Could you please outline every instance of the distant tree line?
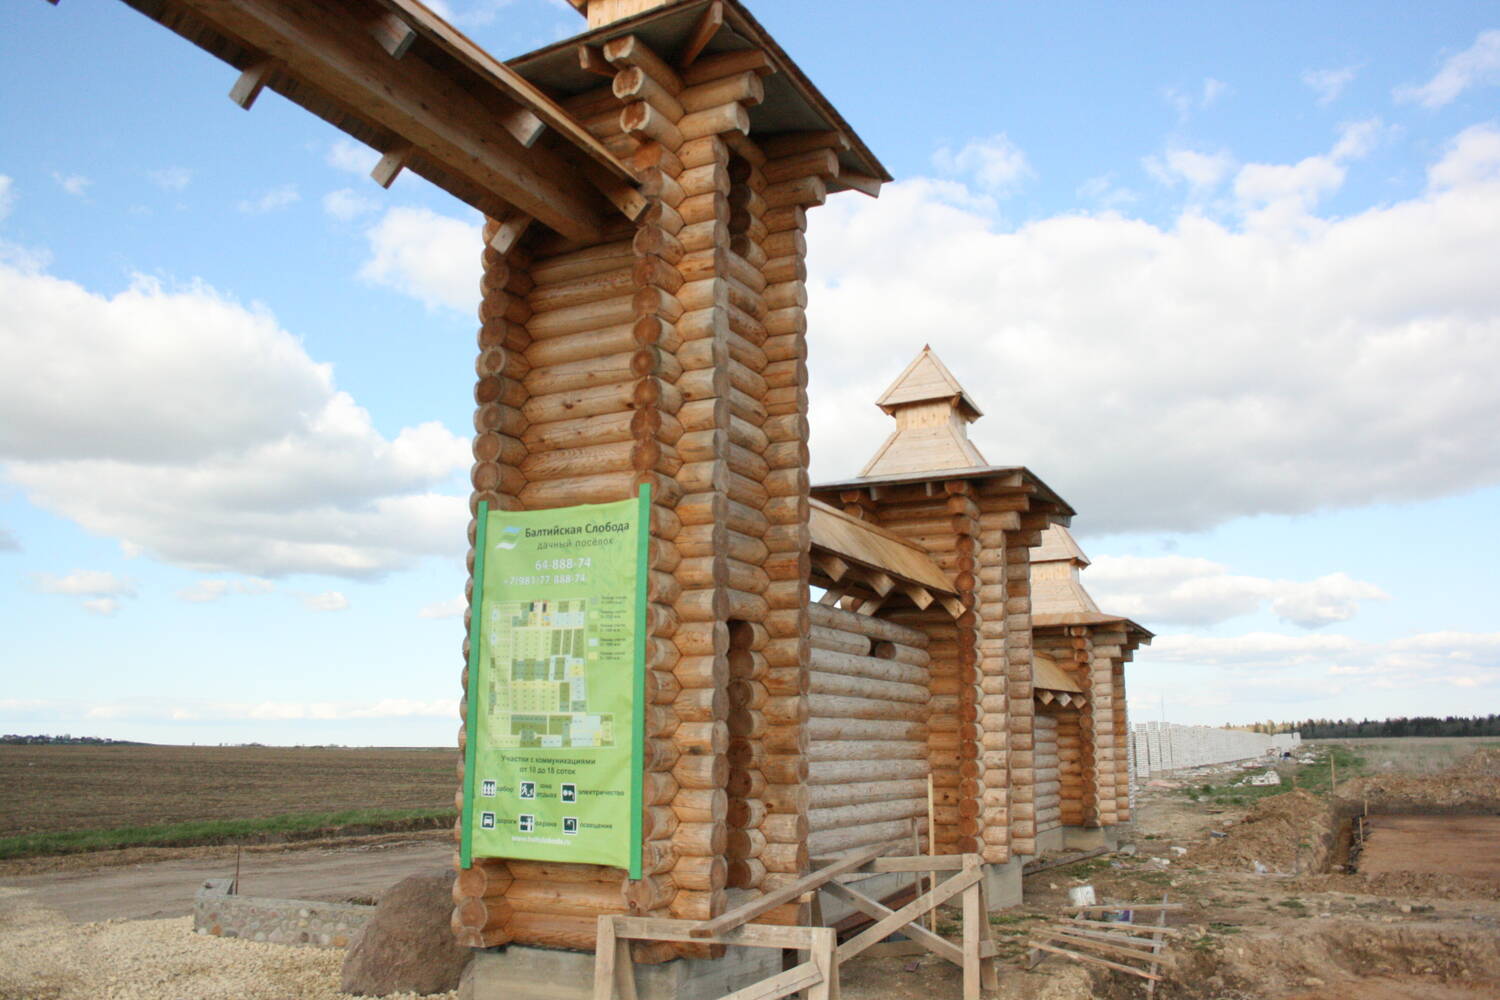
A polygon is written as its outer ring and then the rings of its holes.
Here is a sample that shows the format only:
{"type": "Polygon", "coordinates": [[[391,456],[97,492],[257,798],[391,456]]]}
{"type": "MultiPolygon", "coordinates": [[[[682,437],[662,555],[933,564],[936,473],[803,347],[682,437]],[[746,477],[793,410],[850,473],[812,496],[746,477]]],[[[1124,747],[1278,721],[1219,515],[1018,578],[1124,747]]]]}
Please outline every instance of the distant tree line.
{"type": "Polygon", "coordinates": [[[75,737],[67,734],[57,735],[30,735],[6,734],[0,737],[0,745],[9,744],[14,745],[18,744],[31,745],[37,744],[48,745],[144,745],[139,742],[87,736],[75,737]]]}
{"type": "Polygon", "coordinates": [[[1260,722],[1233,728],[1268,734],[1299,732],[1304,739],[1334,738],[1455,737],[1500,736],[1500,715],[1493,714],[1485,716],[1463,717],[1456,716],[1436,717],[1423,716],[1390,718],[1383,720],[1356,720],[1351,718],[1342,720],[1314,719],[1286,723],[1270,721],[1260,722]]]}

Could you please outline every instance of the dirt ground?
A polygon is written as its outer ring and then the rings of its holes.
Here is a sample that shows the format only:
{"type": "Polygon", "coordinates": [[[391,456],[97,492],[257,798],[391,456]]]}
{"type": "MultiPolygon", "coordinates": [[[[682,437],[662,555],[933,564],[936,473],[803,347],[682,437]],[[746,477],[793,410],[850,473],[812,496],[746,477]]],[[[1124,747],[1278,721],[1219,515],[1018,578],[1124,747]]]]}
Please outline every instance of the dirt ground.
{"type": "MultiPolygon", "coordinates": [[[[1500,996],[1500,880],[1479,872],[1424,872],[1434,841],[1471,823],[1490,831],[1500,806],[1500,746],[1462,757],[1473,745],[1414,746],[1415,740],[1359,745],[1364,762],[1360,775],[1341,775],[1335,798],[1316,796],[1301,790],[1242,805],[1187,794],[1209,783],[1226,784],[1244,773],[1233,766],[1171,776],[1138,794],[1133,848],[1027,876],[1025,905],[989,918],[1002,958],[1000,1000],[1122,1000],[1145,996],[1142,980],[1054,956],[1027,970],[1027,942],[1036,929],[1064,912],[1069,888],[1090,884],[1102,902],[1139,903],[1169,898],[1184,905],[1168,922],[1179,933],[1165,953],[1157,998],[1191,1000],[1469,1000],[1500,996]],[[1381,817],[1435,814],[1450,817],[1443,829],[1404,847],[1378,838],[1399,828],[1381,817]],[[1366,871],[1369,857],[1352,848],[1351,820],[1368,808],[1374,818],[1366,849],[1390,853],[1399,870],[1366,871]]],[[[100,997],[336,998],[338,954],[195,937],[185,918],[91,922],[65,934],[67,916],[51,904],[54,893],[77,873],[34,873],[35,882],[0,889],[0,955],[25,957],[24,961],[0,961],[0,1000],[100,997]],[[39,947],[42,941],[67,941],[65,957],[39,947]]],[[[960,972],[944,961],[924,958],[860,958],[844,967],[842,985],[846,1000],[937,1000],[960,995],[960,972]]],[[[280,856],[305,855],[292,879],[307,884],[325,864],[340,880],[362,867],[391,884],[409,871],[398,853],[339,851],[280,851],[258,859],[274,869],[280,856]]],[[[960,915],[952,908],[943,911],[938,930],[956,937],[960,915]]],[[[149,880],[156,865],[110,869],[149,880]]],[[[218,865],[223,856],[171,862],[218,865]]],[[[134,892],[127,877],[112,892],[134,892]]],[[[430,841],[429,849],[447,854],[448,845],[430,841]]]]}
{"type": "Polygon", "coordinates": [[[1364,875],[1411,873],[1446,875],[1495,881],[1500,879],[1500,816],[1472,816],[1378,815],[1362,826],[1366,841],[1358,860],[1358,871],[1364,875]]]}

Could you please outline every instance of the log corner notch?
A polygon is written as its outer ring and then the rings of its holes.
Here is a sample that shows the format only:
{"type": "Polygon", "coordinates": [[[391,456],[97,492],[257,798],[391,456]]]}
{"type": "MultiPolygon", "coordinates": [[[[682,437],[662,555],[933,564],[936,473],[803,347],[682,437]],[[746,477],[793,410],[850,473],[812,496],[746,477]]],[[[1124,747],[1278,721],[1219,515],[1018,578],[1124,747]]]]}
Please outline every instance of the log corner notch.
{"type": "Polygon", "coordinates": [[[1027,468],[989,465],[967,436],[967,425],[980,416],[979,408],[930,348],[924,348],[876,404],[896,420],[896,430],[871,460],[860,478],[814,486],[811,497],[841,508],[848,517],[868,521],[922,549],[952,582],[961,613],[954,616],[936,607],[893,611],[891,621],[925,633],[932,695],[928,725],[928,759],[935,791],[933,843],[939,853],[979,853],[987,863],[1002,863],[1036,853],[1035,805],[1036,789],[1029,554],[1046,526],[1067,523],[1074,511],[1027,468]]]}
{"type": "Polygon", "coordinates": [[[131,5],[240,71],[230,97],[247,110],[264,88],[281,94],[389,158],[400,154],[402,164],[493,219],[522,213],[568,239],[594,242],[622,215],[632,223],[645,208],[635,174],[539,87],[484,51],[416,0],[341,0],[313,5],[293,0],[125,0],[131,5]]]}

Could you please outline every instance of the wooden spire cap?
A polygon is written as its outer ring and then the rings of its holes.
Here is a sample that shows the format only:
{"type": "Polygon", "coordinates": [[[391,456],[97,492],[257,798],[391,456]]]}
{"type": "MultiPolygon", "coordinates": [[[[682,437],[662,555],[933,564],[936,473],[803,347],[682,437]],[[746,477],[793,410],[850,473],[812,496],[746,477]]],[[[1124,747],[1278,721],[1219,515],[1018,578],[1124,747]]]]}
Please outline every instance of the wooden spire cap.
{"type": "Polygon", "coordinates": [[[1090,562],[1066,527],[1056,523],[1042,532],[1041,543],[1031,551],[1031,601],[1033,614],[1054,614],[1099,613],[1100,609],[1082,585],[1079,572],[1090,562]]]}
{"type": "Polygon", "coordinates": [[[860,477],[894,475],[980,467],[988,464],[967,436],[967,425],[982,416],[982,412],[957,380],[928,345],[922,350],[877,401],[876,405],[896,419],[898,427],[861,472],[860,477]]]}

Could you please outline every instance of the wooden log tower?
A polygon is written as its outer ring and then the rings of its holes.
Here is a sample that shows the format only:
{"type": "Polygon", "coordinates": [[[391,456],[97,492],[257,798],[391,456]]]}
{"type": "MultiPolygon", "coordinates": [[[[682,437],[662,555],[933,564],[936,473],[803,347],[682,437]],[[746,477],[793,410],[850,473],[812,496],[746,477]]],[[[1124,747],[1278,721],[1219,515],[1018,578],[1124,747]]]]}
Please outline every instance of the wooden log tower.
{"type": "MultiPolygon", "coordinates": [[[[960,605],[956,617],[933,608],[893,613],[893,621],[926,634],[934,706],[929,724],[928,762],[936,792],[933,839],[936,852],[976,852],[993,866],[1036,854],[1037,767],[1034,728],[1029,554],[1049,525],[1067,523],[1074,511],[1027,468],[989,466],[967,436],[967,426],[981,415],[979,408],[930,348],[924,348],[876,404],[896,419],[897,427],[856,479],[814,486],[813,496],[915,544],[952,578],[960,605]]],[[[1018,892],[1019,865],[1012,884],[1018,892]]]]}
{"type": "Polygon", "coordinates": [[[1031,554],[1032,622],[1036,661],[1038,711],[1053,717],[1056,731],[1055,763],[1057,795],[1047,847],[1095,846],[1099,835],[1118,838],[1118,829],[1131,820],[1127,745],[1129,731],[1123,669],[1137,648],[1150,642],[1154,634],[1128,618],[1103,613],[1082,585],[1080,573],[1090,563],[1065,526],[1055,525],[1043,532],[1042,543],[1031,554]]]}
{"type": "MultiPolygon", "coordinates": [[[[646,483],[652,488],[643,877],[632,881],[619,868],[481,860],[456,883],[453,925],[459,940],[476,948],[507,943],[589,950],[600,913],[707,921],[741,894],[771,891],[808,870],[811,711],[836,695],[812,687],[809,588],[813,539],[809,507],[805,233],[808,212],[835,190],[857,189],[873,196],[889,175],[754,18],[733,0],[668,3],[577,0],[592,30],[507,63],[509,69],[547,95],[633,173],[645,206],[636,218],[617,217],[588,240],[508,214],[486,223],[471,508],[527,510],[625,499],[646,483]]],[[[636,942],[637,961],[718,954],[723,945],[636,942]]],[[[793,902],[762,915],[761,922],[798,923],[806,909],[793,902]]]]}

